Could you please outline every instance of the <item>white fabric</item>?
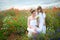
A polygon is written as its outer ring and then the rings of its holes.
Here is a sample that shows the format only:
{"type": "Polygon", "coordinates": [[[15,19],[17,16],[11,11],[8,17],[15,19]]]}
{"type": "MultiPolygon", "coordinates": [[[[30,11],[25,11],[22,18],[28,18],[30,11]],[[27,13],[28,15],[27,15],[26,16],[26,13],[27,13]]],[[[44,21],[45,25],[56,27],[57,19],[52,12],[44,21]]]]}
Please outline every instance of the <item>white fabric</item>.
{"type": "MultiPolygon", "coordinates": [[[[40,33],[40,32],[45,33],[46,33],[46,26],[44,25],[45,21],[45,17],[46,17],[45,13],[41,14],[43,13],[38,13],[40,14],[36,16],[39,16],[39,27],[40,28],[36,27],[37,23],[37,21],[36,20],[32,20],[30,21],[30,25],[35,28],[37,29],[35,30],[40,33]]],[[[35,32],[34,29],[27,28],[28,32],[28,37],[31,37],[32,36],[32,32],[35,32]]]]}
{"type": "Polygon", "coordinates": [[[37,23],[36,18],[35,20],[31,20],[30,23],[30,25],[34,28],[36,28],[36,31],[34,29],[28,28],[27,27],[28,33],[28,37],[32,37],[32,33],[34,32],[40,32],[41,31],[40,28],[36,27],[37,23]]]}
{"type": "Polygon", "coordinates": [[[39,17],[39,32],[47,33],[46,32],[46,26],[44,25],[45,21],[45,17],[46,17],[45,13],[41,13],[37,14],[36,12],[36,18],[39,17]]]}
{"type": "MultiPolygon", "coordinates": [[[[36,27],[37,23],[37,21],[36,20],[32,20],[31,19],[30,24],[33,28],[36,28],[36,31],[39,32],[42,30],[38,27],[36,27]]],[[[35,30],[33,29],[28,28],[26,29],[30,32],[35,32],[35,30]]]]}
{"type": "MultiPolygon", "coordinates": [[[[30,25],[34,28],[36,28],[37,23],[36,20],[30,20],[30,25]]],[[[34,32],[34,29],[28,28],[26,29],[30,32],[34,32]]]]}
{"type": "MultiPolygon", "coordinates": [[[[30,25],[34,28],[36,28],[37,23],[36,20],[30,20],[30,25]]],[[[32,37],[32,32],[36,32],[33,30],[35,29],[27,28],[28,32],[28,37],[32,37]]]]}
{"type": "Polygon", "coordinates": [[[34,19],[30,21],[30,25],[34,27],[36,27],[37,23],[36,19],[34,19]]]}
{"type": "Polygon", "coordinates": [[[45,23],[45,17],[46,17],[45,13],[41,14],[43,13],[39,13],[39,28],[41,29],[42,33],[46,33],[46,26],[44,25],[45,23]]]}

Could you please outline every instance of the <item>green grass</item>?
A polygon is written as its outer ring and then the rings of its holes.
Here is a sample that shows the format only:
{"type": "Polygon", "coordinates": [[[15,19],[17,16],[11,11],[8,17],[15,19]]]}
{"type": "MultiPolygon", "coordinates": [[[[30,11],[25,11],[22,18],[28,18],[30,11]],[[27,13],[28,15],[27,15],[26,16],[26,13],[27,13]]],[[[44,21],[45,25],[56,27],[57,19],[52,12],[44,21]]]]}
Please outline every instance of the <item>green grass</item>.
{"type": "MultiPolygon", "coordinates": [[[[28,40],[27,34],[26,30],[27,32],[27,19],[30,14],[30,13],[31,12],[27,11],[22,10],[24,11],[19,11],[17,12],[13,10],[10,10],[6,11],[2,11],[0,15],[0,38],[1,40],[5,40],[9,39],[9,38],[11,35],[12,33],[14,37],[14,39],[19,40],[28,40]]],[[[59,14],[60,16],[60,11],[58,10],[54,11],[51,9],[47,11],[46,14],[46,20],[47,32],[45,36],[44,37],[41,33],[40,37],[42,35],[45,40],[49,40],[51,38],[56,38],[57,35],[57,39],[58,38],[60,34],[59,35],[59,31],[56,35],[54,35],[58,27],[59,29],[60,27],[60,21],[59,23],[60,19],[60,18],[59,14]]],[[[11,37],[11,39],[12,39],[12,38],[11,37]]]]}

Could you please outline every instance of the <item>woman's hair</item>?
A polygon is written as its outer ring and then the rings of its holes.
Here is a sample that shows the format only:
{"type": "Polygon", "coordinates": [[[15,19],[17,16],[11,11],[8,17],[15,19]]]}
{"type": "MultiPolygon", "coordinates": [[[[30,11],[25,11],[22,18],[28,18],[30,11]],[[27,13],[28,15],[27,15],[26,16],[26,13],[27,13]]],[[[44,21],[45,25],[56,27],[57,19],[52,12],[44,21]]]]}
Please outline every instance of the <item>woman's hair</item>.
{"type": "Polygon", "coordinates": [[[32,9],[30,10],[31,14],[36,11],[32,9]]]}
{"type": "Polygon", "coordinates": [[[39,11],[43,13],[42,7],[40,6],[38,6],[37,10],[41,10],[39,11]]]}

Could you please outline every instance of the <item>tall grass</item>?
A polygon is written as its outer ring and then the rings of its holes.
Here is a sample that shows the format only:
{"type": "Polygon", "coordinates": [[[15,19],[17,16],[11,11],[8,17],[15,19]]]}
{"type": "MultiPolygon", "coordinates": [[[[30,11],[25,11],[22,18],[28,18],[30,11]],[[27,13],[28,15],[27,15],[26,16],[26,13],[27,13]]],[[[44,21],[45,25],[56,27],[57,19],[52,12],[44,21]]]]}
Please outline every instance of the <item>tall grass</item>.
{"type": "MultiPolygon", "coordinates": [[[[3,11],[1,12],[1,15],[0,15],[1,17],[0,17],[0,38],[1,40],[5,40],[8,39],[8,37],[13,33],[14,35],[16,35],[17,37],[15,38],[19,40],[23,39],[22,40],[28,40],[27,34],[26,31],[27,31],[27,18],[30,15],[30,12],[29,11],[22,10],[23,11],[7,10],[7,11],[3,11]],[[22,38],[19,37],[21,36],[22,38]],[[17,36],[17,34],[19,35],[17,36]],[[24,36],[25,35],[25,36],[24,36]]],[[[59,31],[58,29],[60,28],[60,10],[56,10],[56,11],[53,10],[51,9],[46,12],[46,27],[47,27],[47,32],[46,35],[44,37],[45,40],[49,40],[50,38],[54,38],[57,39],[59,37],[60,33],[58,32],[59,31]],[[58,30],[58,31],[57,30],[58,30]],[[57,38],[56,37],[57,37],[57,38]]],[[[41,36],[41,35],[40,35],[41,36]]]]}

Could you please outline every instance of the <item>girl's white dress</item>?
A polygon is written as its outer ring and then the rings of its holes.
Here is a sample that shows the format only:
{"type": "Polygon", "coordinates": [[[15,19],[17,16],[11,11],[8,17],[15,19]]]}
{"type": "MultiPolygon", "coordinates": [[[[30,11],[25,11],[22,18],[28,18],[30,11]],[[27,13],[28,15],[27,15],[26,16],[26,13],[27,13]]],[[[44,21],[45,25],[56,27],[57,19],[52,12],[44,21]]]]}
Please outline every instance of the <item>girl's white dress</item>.
{"type": "MultiPolygon", "coordinates": [[[[36,19],[30,21],[30,25],[34,28],[36,28],[36,31],[37,32],[39,32],[40,29],[37,27],[36,27],[37,23],[36,19]]],[[[35,32],[35,30],[30,28],[27,28],[28,32],[28,37],[32,37],[32,33],[35,32]]]]}
{"type": "Polygon", "coordinates": [[[40,32],[44,33],[45,35],[46,31],[45,19],[46,16],[45,13],[38,13],[40,14],[36,16],[39,16],[39,26],[40,32]]]}
{"type": "MultiPolygon", "coordinates": [[[[28,28],[27,27],[28,33],[28,37],[32,37],[32,32],[34,32],[34,29],[28,28]]],[[[31,20],[30,23],[31,26],[35,28],[36,26],[36,20],[31,20]]]]}

